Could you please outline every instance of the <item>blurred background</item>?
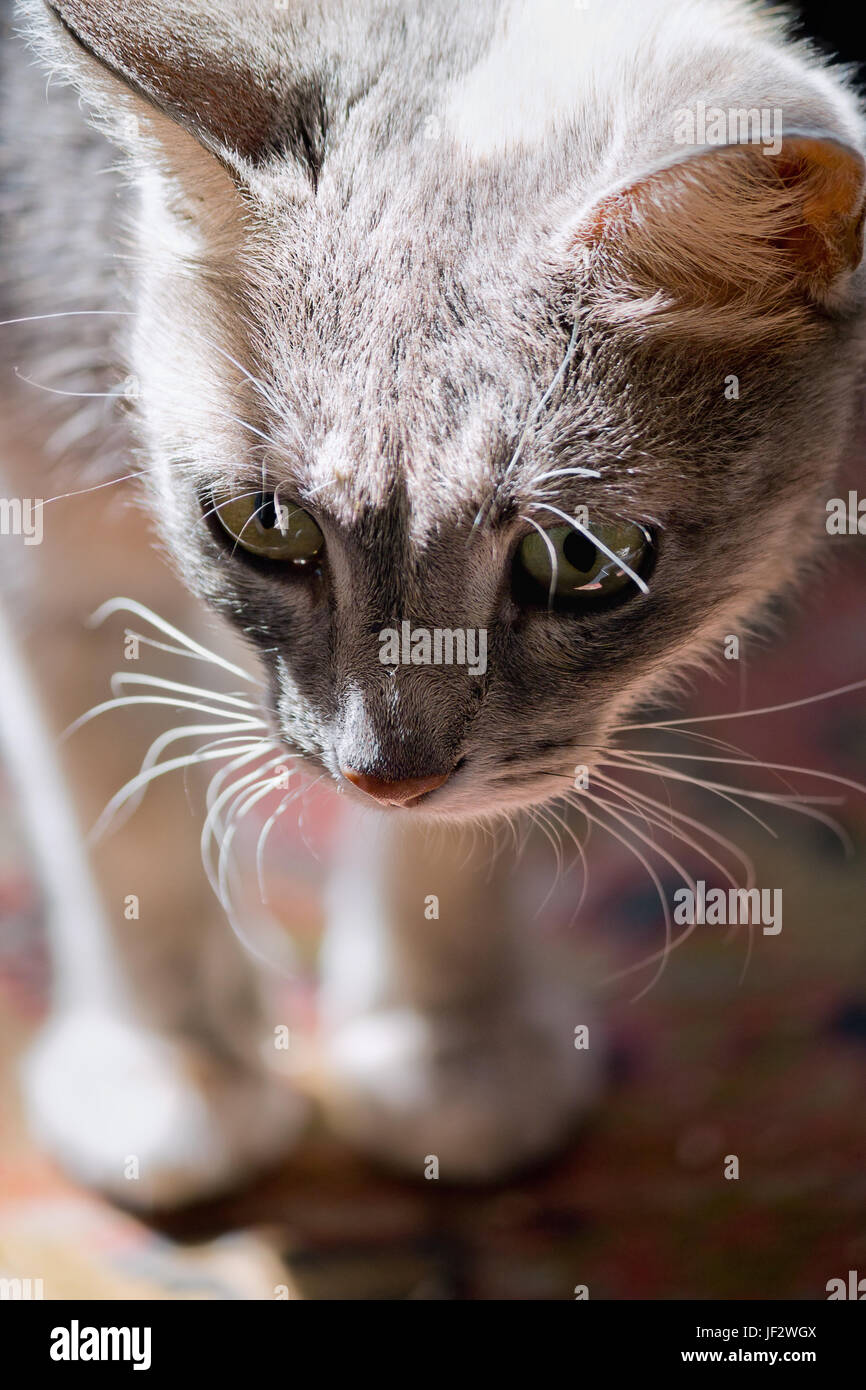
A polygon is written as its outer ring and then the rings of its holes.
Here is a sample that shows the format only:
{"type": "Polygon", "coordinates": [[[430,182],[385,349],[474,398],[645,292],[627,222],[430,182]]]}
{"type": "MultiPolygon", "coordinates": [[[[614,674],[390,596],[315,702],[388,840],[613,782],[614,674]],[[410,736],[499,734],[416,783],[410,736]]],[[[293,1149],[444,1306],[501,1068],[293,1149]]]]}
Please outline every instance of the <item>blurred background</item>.
{"type": "MultiPolygon", "coordinates": [[[[549,845],[529,842],[514,879],[535,931],[556,935],[577,953],[608,1034],[608,1089],[572,1146],[541,1170],[495,1188],[467,1192],[436,1182],[403,1182],[377,1171],[314,1127],[302,1149],[249,1190],[159,1221],[142,1222],[76,1187],[27,1138],[16,1088],[16,1062],[44,1016],[50,984],[39,890],[13,798],[0,772],[0,1277],[41,1278],[48,1298],[571,1299],[576,1285],[587,1285],[592,1299],[822,1299],[829,1280],[866,1267],[866,797],[806,774],[776,774],[754,766],[725,768],[723,779],[749,789],[831,797],[839,831],[794,810],[758,806],[769,831],[726,801],[674,782],[652,792],[728,836],[753,859],[757,882],[784,890],[784,928],[778,937],[719,930],[702,927],[672,953],[660,978],[643,994],[657,966],[642,964],[665,940],[658,897],[642,866],[612,839],[592,833],[588,891],[576,920],[583,875],[575,863],[559,879],[549,845]],[[727,1154],[739,1157],[739,1180],[721,1177],[727,1154]]],[[[825,543],[826,567],[787,608],[771,641],[744,643],[739,659],[697,683],[674,713],[679,717],[729,714],[806,700],[866,680],[866,537],[832,537],[825,543]]],[[[743,756],[866,783],[866,702],[857,690],[780,711],[696,726],[743,749],[743,756]]],[[[287,994],[301,1037],[315,1029],[313,965],[321,925],[318,856],[326,856],[333,812],[331,799],[313,790],[297,820],[284,817],[273,857],[299,951],[299,971],[287,994]]],[[[807,23],[849,61],[856,61],[846,6],[808,7],[807,23]]],[[[862,428],[838,494],[864,485],[862,428]]],[[[124,736],[147,746],[147,732],[127,710],[124,736]]],[[[714,882],[706,864],[684,852],[686,866],[714,882]]],[[[668,898],[682,880],[672,871],[662,875],[668,898]]]]}

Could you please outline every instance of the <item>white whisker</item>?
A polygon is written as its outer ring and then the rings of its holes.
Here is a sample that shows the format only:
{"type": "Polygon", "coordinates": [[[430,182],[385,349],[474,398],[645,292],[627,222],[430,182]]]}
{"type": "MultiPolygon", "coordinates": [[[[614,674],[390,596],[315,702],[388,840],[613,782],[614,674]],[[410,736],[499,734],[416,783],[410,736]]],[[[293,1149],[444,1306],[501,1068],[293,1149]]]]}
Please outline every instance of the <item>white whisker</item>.
{"type": "Polygon", "coordinates": [[[218,895],[227,912],[231,912],[233,907],[228,886],[228,867],[231,857],[231,848],[240,823],[248,812],[263,798],[279,787],[279,779],[265,775],[281,764],[281,756],[274,757],[257,770],[257,778],[251,788],[247,787],[236,800],[232,801],[227,817],[227,822],[224,833],[219,837],[219,850],[217,871],[218,895]]]}
{"type": "MultiPolygon", "coordinates": [[[[126,628],[124,632],[125,637],[134,639],[138,643],[157,650],[189,660],[202,661],[213,664],[210,655],[191,651],[181,647],[162,642],[138,632],[134,629],[126,628]]],[[[251,702],[250,709],[256,708],[251,702]]],[[[208,696],[211,697],[211,692],[207,692],[208,696]]]]}
{"type": "MultiPolygon", "coordinates": [[[[192,765],[196,763],[230,756],[230,752],[217,750],[205,753],[196,752],[175,759],[137,775],[128,781],[109,802],[93,828],[88,838],[88,843],[97,844],[108,828],[115,812],[123,807],[127,798],[135,794],[139,788],[172,771],[192,765]]],[[[251,745],[258,750],[259,745],[251,745]]]]}
{"type": "MultiPolygon", "coordinates": [[[[191,736],[199,736],[212,732],[224,735],[198,747],[196,753],[201,754],[213,748],[226,747],[233,753],[238,752],[238,745],[250,745],[250,733],[244,724],[226,725],[199,725],[180,726],[164,733],[154,740],[142,761],[139,774],[159,765],[159,759],[164,751],[174,743],[191,736]]],[[[137,792],[128,798],[122,812],[118,810],[111,826],[114,832],[127,822],[142,803],[147,789],[147,783],[143,783],[137,792]]],[[[184,771],[185,782],[189,771],[188,766],[184,771]]],[[[196,763],[191,761],[189,767],[196,763]]]]}
{"type": "MultiPolygon", "coordinates": [[[[673,925],[669,905],[660,878],[648,858],[624,836],[601,819],[587,810],[569,795],[568,800],[582,810],[587,819],[609,834],[628,850],[644,868],[656,889],[663,912],[665,928],[665,945],[661,952],[635,965],[621,974],[632,973],[650,963],[660,954],[664,963],[672,947],[673,933],[673,925]]],[[[631,1002],[636,1002],[655,984],[661,972],[659,970],[644,989],[634,996],[631,1002]]],[[[597,810],[607,808],[605,803],[585,792],[580,792],[581,800],[585,797],[592,801],[597,810]]],[[[620,975],[612,975],[607,980],[616,980],[620,975]]]]}
{"type": "Polygon", "coordinates": [[[563,865],[562,844],[556,828],[551,829],[549,823],[547,814],[548,808],[537,805],[530,809],[533,818],[547,838],[553,849],[555,858],[556,872],[549,889],[538,909],[537,916],[542,914],[563,874],[563,865]]]}
{"type": "Polygon", "coordinates": [[[641,756],[656,759],[667,759],[750,767],[769,771],[782,772],[814,777],[866,794],[866,785],[836,774],[793,765],[780,764],[750,759],[737,759],[687,753],[665,752],[656,752],[650,753],[646,750],[637,750],[641,756]]]}
{"type": "MultiPolygon", "coordinates": [[[[671,822],[665,823],[661,816],[653,815],[651,811],[638,810],[638,814],[651,816],[651,823],[692,849],[723,875],[734,888],[741,886],[738,880],[727,866],[707,850],[705,846],[671,822]]],[[[669,808],[671,816],[689,824],[714,841],[720,843],[733,854],[746,870],[746,887],[753,887],[754,871],[751,862],[731,841],[713,831],[695,819],[669,808]]],[[[596,779],[618,796],[627,797],[621,784],[597,772],[596,779]]],[[[664,811],[662,804],[649,797],[639,799],[649,802],[664,811]]]]}
{"type": "Polygon", "coordinates": [[[217,873],[212,864],[211,846],[215,840],[219,846],[227,829],[220,818],[223,807],[261,775],[261,758],[267,753],[267,745],[258,744],[252,751],[239,757],[232,763],[218,772],[212,780],[207,794],[208,810],[201,832],[200,842],[202,862],[209,882],[216,896],[222,901],[217,873]],[[240,771],[252,761],[258,762],[258,766],[223,788],[222,783],[236,771],[240,771]]]}
{"type": "Polygon", "coordinates": [[[134,317],[133,311],[96,309],[94,310],[85,310],[65,311],[18,317],[0,321],[0,327],[58,319],[87,316],[121,316],[134,317]]]}
{"type": "Polygon", "coordinates": [[[674,729],[682,725],[761,716],[767,714],[779,713],[806,706],[866,688],[866,681],[861,680],[822,693],[772,706],[766,706],[750,710],[741,710],[715,715],[696,716],[677,720],[659,721],[650,723],[623,725],[618,726],[616,732],[622,732],[649,729],[674,729]]]}
{"type": "Polygon", "coordinates": [[[648,584],[614,551],[606,545],[586,526],[551,503],[538,501],[535,505],[558,516],[583,535],[619,567],[646,596],[650,592],[648,584]]]}
{"type": "Polygon", "coordinates": [[[63,397],[75,399],[117,399],[123,395],[124,384],[119,382],[113,390],[105,392],[85,392],[65,390],[49,386],[24,375],[15,366],[14,371],[16,378],[25,384],[46,393],[63,397]]]}
{"type": "Polygon", "coordinates": [[[60,501],[67,500],[86,495],[105,488],[118,485],[124,482],[135,480],[145,476],[147,472],[153,471],[153,468],[146,468],[117,478],[112,478],[90,486],[46,499],[43,503],[44,507],[60,501]]]}
{"type": "Polygon", "coordinates": [[[839,798],[811,797],[758,792],[677,773],[669,769],[662,770],[655,766],[633,761],[626,765],[649,773],[715,793],[737,805],[739,810],[754,819],[766,829],[769,828],[748,808],[737,804],[740,798],[760,801],[765,804],[789,809],[833,827],[844,843],[851,843],[832,819],[815,809],[822,804],[839,805],[839,798]]]}
{"type": "Polygon", "coordinates": [[[548,598],[548,609],[553,610],[556,587],[558,579],[558,560],[555,548],[546,532],[531,518],[521,515],[520,519],[526,522],[534,528],[541,537],[547,547],[551,560],[551,579],[548,598]]]}
{"type": "Polygon", "coordinates": [[[120,597],[105,602],[93,615],[90,620],[90,626],[97,627],[117,612],[128,612],[136,615],[191,651],[250,683],[256,685],[261,684],[257,679],[241,668],[216,653],[210,651],[136,600],[120,597]]]}
{"type": "MultiPolygon", "coordinates": [[[[208,706],[201,702],[196,702],[159,696],[121,696],[96,706],[74,721],[61,735],[61,741],[64,741],[92,720],[104,713],[118,709],[141,705],[165,706],[175,709],[187,709],[231,720],[238,717],[234,711],[219,707],[208,706]]],[[[257,728],[266,728],[264,722],[257,719],[249,718],[244,721],[251,731],[257,728]]]]}
{"type": "Polygon", "coordinates": [[[599,478],[603,475],[597,470],[581,467],[553,469],[536,476],[532,479],[533,485],[555,478],[566,477],[599,478]]]}
{"type": "Polygon", "coordinates": [[[572,915],[572,922],[579,917],[588,890],[589,874],[587,859],[584,848],[576,833],[564,817],[558,816],[552,807],[547,807],[548,813],[569,837],[574,844],[581,864],[582,879],[581,890],[577,905],[572,915]]]}
{"type": "MultiPolygon", "coordinates": [[[[255,859],[257,880],[261,899],[264,904],[268,905],[269,900],[264,878],[264,858],[268,841],[272,830],[276,823],[292,801],[300,795],[301,789],[293,792],[289,792],[265,821],[261,827],[257,842],[255,859]]],[[[294,769],[289,775],[293,775],[294,769]]]]}
{"type": "Polygon", "coordinates": [[[570,363],[576,347],[579,329],[579,323],[575,321],[566,353],[551,382],[544,394],[531,413],[519,440],[517,447],[504,473],[504,479],[507,479],[512,470],[520,459],[524,446],[535,423],[546,407],[558,386],[564,377],[570,363]]]}
{"type": "Polygon", "coordinates": [[[176,682],[159,677],[136,673],[118,672],[112,675],[110,684],[113,692],[121,689],[126,685],[149,685],[159,689],[168,690],[182,694],[187,694],[222,703],[256,714],[256,707],[244,696],[224,694],[176,682]]]}
{"type": "Polygon", "coordinates": [[[617,756],[626,758],[627,762],[619,762],[609,759],[603,760],[601,765],[621,770],[638,771],[659,778],[663,783],[667,792],[667,780],[673,780],[700,790],[714,790],[716,795],[733,806],[740,812],[754,821],[773,838],[779,838],[771,826],[748,807],[742,806],[736,798],[737,789],[723,790],[719,788],[714,789],[684,774],[678,774],[644,761],[634,754],[621,749],[615,749],[617,756]]]}
{"type": "MultiPolygon", "coordinates": [[[[820,804],[837,805],[843,803],[841,798],[800,797],[783,777],[778,778],[787,788],[786,794],[766,797],[773,803],[807,815],[826,826],[837,836],[847,856],[853,854],[853,844],[842,826],[831,817],[814,810],[807,812],[806,807],[815,807],[820,804]]],[[[832,775],[805,768],[788,768],[768,763],[751,756],[744,759],[709,758],[696,755],[635,750],[625,755],[633,760],[639,755],[645,761],[634,764],[646,772],[658,766],[654,759],[667,758],[725,763],[778,772],[783,770],[832,779],[832,775]]],[[[774,838],[778,838],[775,831],[763,820],[738,802],[736,796],[750,796],[749,790],[738,788],[723,790],[723,784],[708,782],[686,774],[685,781],[689,784],[718,796],[754,819],[774,838]]],[[[663,778],[676,776],[667,769],[656,773],[663,778]]],[[[854,789],[861,789],[854,784],[854,789]]]]}

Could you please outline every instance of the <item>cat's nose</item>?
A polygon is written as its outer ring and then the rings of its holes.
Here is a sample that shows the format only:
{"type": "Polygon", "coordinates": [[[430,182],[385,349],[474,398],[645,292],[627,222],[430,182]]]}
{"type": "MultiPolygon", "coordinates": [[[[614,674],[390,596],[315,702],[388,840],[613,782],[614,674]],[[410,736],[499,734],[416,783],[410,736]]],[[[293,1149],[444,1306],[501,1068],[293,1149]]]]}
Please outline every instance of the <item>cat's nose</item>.
{"type": "Polygon", "coordinates": [[[424,796],[442,786],[450,776],[449,772],[431,776],[398,780],[388,780],[350,768],[341,767],[340,772],[349,782],[381,804],[404,807],[413,805],[424,796]]]}

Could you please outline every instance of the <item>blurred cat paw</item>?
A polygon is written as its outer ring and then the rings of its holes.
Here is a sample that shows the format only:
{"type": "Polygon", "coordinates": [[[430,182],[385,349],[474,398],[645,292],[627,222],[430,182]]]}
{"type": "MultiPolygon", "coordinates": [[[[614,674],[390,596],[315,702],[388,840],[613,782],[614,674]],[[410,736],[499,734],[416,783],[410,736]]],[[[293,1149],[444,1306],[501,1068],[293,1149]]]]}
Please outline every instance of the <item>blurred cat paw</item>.
{"type": "Polygon", "coordinates": [[[331,1039],[326,1054],[332,1088],[325,1107],[333,1129],[348,1142],[392,1168],[459,1182],[493,1181],[544,1159],[562,1147],[600,1093],[603,1069],[598,1038],[579,1037],[573,1009],[558,1020],[525,1014],[512,1017],[457,1019],[397,1009],[365,1015],[342,1027],[331,1039]]]}
{"type": "Polygon", "coordinates": [[[308,1103],[283,1084],[239,1066],[234,1068],[186,1040],[170,1039],[107,1014],[82,1012],[51,1019],[24,1060],[21,1077],[33,1136],[78,1180],[107,1194],[123,1205],[143,1209],[173,1208],[232,1189],[278,1160],[298,1139],[308,1115],[308,1103]]]}

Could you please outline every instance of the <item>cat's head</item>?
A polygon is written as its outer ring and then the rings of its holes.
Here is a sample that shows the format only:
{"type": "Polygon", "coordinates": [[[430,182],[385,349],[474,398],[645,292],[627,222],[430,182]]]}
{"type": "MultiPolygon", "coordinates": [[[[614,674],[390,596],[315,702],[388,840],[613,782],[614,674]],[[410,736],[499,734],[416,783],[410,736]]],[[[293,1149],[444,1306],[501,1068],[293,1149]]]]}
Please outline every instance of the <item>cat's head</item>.
{"type": "Polygon", "coordinates": [[[460,92],[497,43],[494,6],[378,5],[87,3],[30,4],[37,41],[78,83],[110,132],[130,154],[142,205],[135,224],[140,267],[130,348],[153,511],[187,584],[224,612],[257,648],[267,674],[275,728],[349,793],[447,817],[490,814],[556,796],[596,754],[626,710],[735,633],[764,600],[796,579],[821,532],[826,492],[848,432],[860,316],[864,179],[854,102],[826,76],[766,45],[757,90],[784,112],[786,136],[773,155],[757,144],[677,146],[674,109],[714,92],[712,46],[660,94],[651,76],[636,97],[620,85],[529,140],[478,151],[459,132],[460,92]]]}

